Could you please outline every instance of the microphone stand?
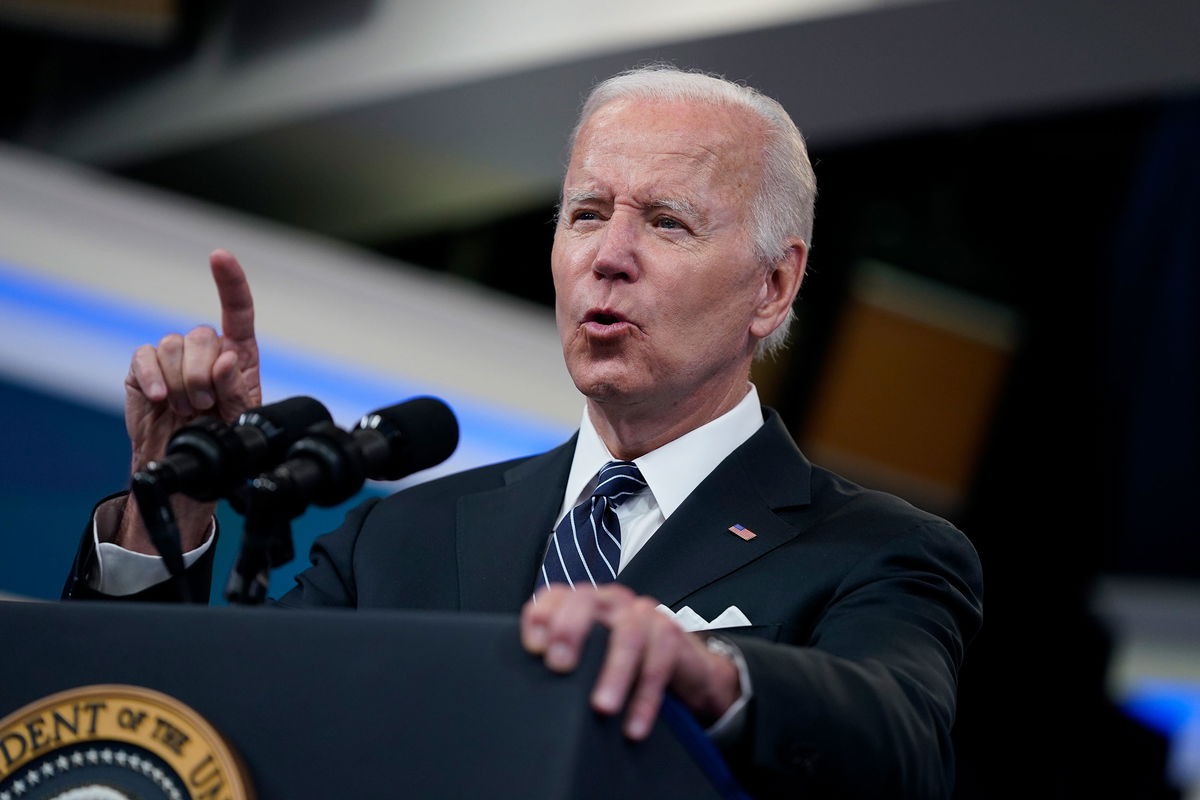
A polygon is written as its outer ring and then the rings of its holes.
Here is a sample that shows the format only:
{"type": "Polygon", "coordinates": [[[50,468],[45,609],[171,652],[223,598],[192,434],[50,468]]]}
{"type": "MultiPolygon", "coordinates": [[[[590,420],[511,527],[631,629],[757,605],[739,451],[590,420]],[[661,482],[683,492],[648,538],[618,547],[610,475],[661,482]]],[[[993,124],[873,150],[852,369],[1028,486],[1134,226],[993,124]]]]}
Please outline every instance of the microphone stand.
{"type": "Polygon", "coordinates": [[[432,398],[419,398],[366,415],[354,430],[346,432],[327,420],[311,426],[288,450],[285,461],[232,493],[234,508],[245,516],[245,530],[241,551],[227,583],[226,596],[233,603],[255,605],[265,602],[270,569],[289,562],[294,554],[290,521],[303,514],[308,505],[333,506],[352,497],[370,477],[394,480],[445,460],[457,444],[458,426],[451,410],[442,402],[432,398]]]}
{"type": "Polygon", "coordinates": [[[310,504],[334,505],[350,497],[366,480],[361,458],[352,445],[353,437],[330,422],[323,422],[309,428],[306,436],[293,445],[288,454],[302,456],[286,461],[271,472],[260,475],[234,493],[231,499],[234,508],[245,517],[244,535],[240,554],[226,585],[226,597],[232,604],[258,605],[266,601],[270,569],[290,562],[294,556],[290,521],[301,515],[310,504]]]}
{"type": "Polygon", "coordinates": [[[263,605],[269,589],[270,571],[289,562],[295,557],[290,520],[296,515],[278,501],[277,488],[267,475],[256,479],[230,499],[236,510],[244,515],[244,528],[242,544],[237,561],[229,576],[224,595],[230,603],[241,605],[263,605]]]}

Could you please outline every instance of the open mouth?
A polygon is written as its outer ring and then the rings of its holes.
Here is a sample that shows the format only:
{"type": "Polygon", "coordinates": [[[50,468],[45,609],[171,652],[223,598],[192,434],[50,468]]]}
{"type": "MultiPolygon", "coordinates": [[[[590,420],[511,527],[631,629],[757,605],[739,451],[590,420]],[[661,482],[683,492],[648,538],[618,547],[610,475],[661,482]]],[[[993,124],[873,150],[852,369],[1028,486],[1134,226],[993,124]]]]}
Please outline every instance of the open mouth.
{"type": "Polygon", "coordinates": [[[627,320],[624,317],[616,312],[609,310],[592,309],[584,318],[584,323],[593,323],[604,326],[616,325],[627,320]]]}

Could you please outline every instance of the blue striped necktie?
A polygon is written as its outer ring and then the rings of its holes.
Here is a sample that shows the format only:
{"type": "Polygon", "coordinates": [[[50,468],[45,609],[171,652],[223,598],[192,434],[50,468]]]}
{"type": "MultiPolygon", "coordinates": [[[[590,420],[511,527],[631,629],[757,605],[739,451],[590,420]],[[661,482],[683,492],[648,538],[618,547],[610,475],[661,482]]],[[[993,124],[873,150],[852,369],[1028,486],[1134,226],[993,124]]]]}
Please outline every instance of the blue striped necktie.
{"type": "Polygon", "coordinates": [[[612,461],[603,466],[598,475],[596,487],[591,496],[577,505],[564,517],[550,537],[544,561],[536,581],[535,590],[551,583],[568,583],[573,590],[576,586],[594,586],[613,581],[619,568],[621,547],[621,531],[615,508],[648,485],[636,465],[627,461],[612,461]]]}

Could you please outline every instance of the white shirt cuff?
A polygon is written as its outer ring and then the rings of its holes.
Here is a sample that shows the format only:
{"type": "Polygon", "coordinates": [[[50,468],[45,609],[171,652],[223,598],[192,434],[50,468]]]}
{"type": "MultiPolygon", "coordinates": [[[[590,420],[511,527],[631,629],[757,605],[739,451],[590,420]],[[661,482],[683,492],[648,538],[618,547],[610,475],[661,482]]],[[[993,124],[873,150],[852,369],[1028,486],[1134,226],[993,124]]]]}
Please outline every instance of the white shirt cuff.
{"type": "MultiPolygon", "coordinates": [[[[96,567],[88,579],[88,586],[101,593],[112,596],[125,596],[140,592],[168,579],[170,575],[161,557],[139,553],[121,547],[113,543],[100,541],[100,529],[103,525],[109,532],[116,529],[122,504],[110,501],[98,509],[93,520],[93,534],[96,557],[96,567]]],[[[215,518],[210,524],[205,541],[195,549],[183,554],[184,568],[189,568],[211,547],[215,534],[215,518]]]]}

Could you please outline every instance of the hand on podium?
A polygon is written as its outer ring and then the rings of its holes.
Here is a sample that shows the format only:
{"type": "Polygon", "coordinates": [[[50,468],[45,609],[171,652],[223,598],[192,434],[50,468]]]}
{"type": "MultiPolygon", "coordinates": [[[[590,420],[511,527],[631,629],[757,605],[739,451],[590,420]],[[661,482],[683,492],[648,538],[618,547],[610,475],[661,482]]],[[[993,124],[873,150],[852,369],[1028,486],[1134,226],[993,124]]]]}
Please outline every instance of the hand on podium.
{"type": "Polygon", "coordinates": [[[612,583],[593,588],[574,590],[561,584],[552,584],[543,588],[523,606],[521,618],[522,643],[527,651],[542,656],[547,667],[558,672],[570,672],[577,666],[585,638],[597,622],[610,629],[607,654],[591,696],[591,704],[598,713],[613,715],[628,707],[623,730],[630,739],[639,740],[648,736],[669,687],[705,726],[718,720],[741,695],[739,672],[730,658],[710,650],[698,635],[686,632],[674,620],[657,610],[658,600],[636,595],[624,585],[612,583]]]}

